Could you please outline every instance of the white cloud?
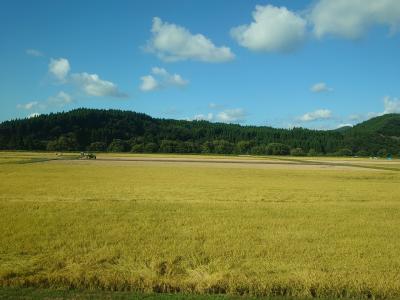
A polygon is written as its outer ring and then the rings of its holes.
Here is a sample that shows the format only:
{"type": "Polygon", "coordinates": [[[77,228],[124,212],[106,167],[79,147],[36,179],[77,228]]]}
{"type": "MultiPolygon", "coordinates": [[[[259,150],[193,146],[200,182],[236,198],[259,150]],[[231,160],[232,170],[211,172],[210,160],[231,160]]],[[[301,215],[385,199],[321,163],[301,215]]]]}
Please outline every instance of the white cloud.
{"type": "Polygon", "coordinates": [[[351,115],[347,118],[351,121],[359,121],[363,119],[363,116],[362,116],[358,114],[353,114],[351,115]]]}
{"type": "Polygon", "coordinates": [[[370,112],[363,114],[353,114],[348,117],[348,120],[353,121],[359,123],[367,120],[373,118],[384,115],[385,114],[396,113],[400,113],[400,98],[390,97],[391,96],[387,96],[383,98],[383,102],[384,110],[381,112],[370,112]]]}
{"type": "Polygon", "coordinates": [[[309,18],[314,26],[314,34],[319,38],[329,34],[350,39],[356,39],[365,35],[369,28],[375,25],[382,25],[389,26],[392,33],[396,31],[400,24],[400,0],[320,0],[312,9],[309,18]]]}
{"type": "Polygon", "coordinates": [[[157,80],[151,75],[145,75],[147,76],[143,76],[140,78],[142,81],[140,88],[141,90],[146,92],[155,90],[159,88],[159,84],[157,80]]]}
{"type": "Polygon", "coordinates": [[[17,108],[21,109],[30,110],[34,109],[37,110],[44,110],[50,107],[62,107],[73,102],[73,98],[70,95],[63,91],[60,91],[57,95],[49,97],[47,100],[39,101],[35,101],[29,102],[25,104],[19,104],[18,103],[17,108]]]}
{"type": "Polygon", "coordinates": [[[383,102],[384,100],[384,110],[383,114],[394,113],[400,113],[400,99],[396,98],[392,98],[388,96],[385,96],[383,102]]]}
{"type": "Polygon", "coordinates": [[[332,116],[332,114],[330,110],[326,109],[318,109],[320,110],[315,110],[317,111],[307,113],[300,117],[298,119],[303,122],[307,122],[319,120],[330,119],[332,116]]]}
{"type": "Polygon", "coordinates": [[[247,114],[244,110],[240,108],[235,108],[237,109],[228,109],[221,112],[217,114],[216,119],[221,122],[232,123],[239,123],[243,122],[247,114]]]}
{"type": "Polygon", "coordinates": [[[171,85],[184,86],[188,84],[188,81],[184,79],[178,74],[174,74],[168,77],[168,81],[171,85]]]}
{"type": "Polygon", "coordinates": [[[235,109],[228,109],[220,112],[216,114],[209,112],[211,113],[203,114],[199,114],[195,115],[193,118],[189,118],[186,120],[196,120],[198,121],[203,120],[213,122],[235,123],[240,123],[244,122],[247,115],[248,115],[243,108],[237,108],[235,109]]]}
{"type": "Polygon", "coordinates": [[[148,41],[146,49],[149,51],[154,53],[161,59],[169,62],[189,59],[206,62],[223,62],[231,60],[235,57],[229,48],[224,46],[220,47],[215,46],[211,40],[201,34],[193,34],[185,28],[178,25],[166,23],[156,16],[153,20],[151,32],[152,32],[152,38],[148,41]]]}
{"type": "Polygon", "coordinates": [[[382,112],[367,112],[369,113],[361,114],[355,114],[351,115],[347,118],[348,120],[356,123],[360,123],[375,117],[381,116],[382,115],[386,113],[382,112]]]}
{"type": "Polygon", "coordinates": [[[98,74],[90,74],[86,72],[80,73],[75,73],[68,76],[70,69],[70,65],[68,60],[64,58],[57,59],[51,59],[49,66],[49,72],[53,74],[62,83],[74,83],[84,91],[87,95],[92,96],[108,96],[120,98],[126,97],[127,95],[119,90],[116,84],[112,82],[101,79],[98,74]]]}
{"type": "Polygon", "coordinates": [[[49,97],[48,101],[47,101],[50,105],[52,104],[60,106],[64,106],[64,105],[72,103],[73,101],[72,97],[68,94],[62,91],[61,91],[55,96],[49,97]]]}
{"type": "Polygon", "coordinates": [[[164,68],[154,67],[152,69],[152,73],[156,75],[164,75],[162,76],[168,75],[168,73],[164,68]]]}
{"type": "Polygon", "coordinates": [[[153,91],[158,89],[165,88],[172,86],[182,87],[188,85],[189,81],[184,79],[178,74],[170,74],[166,69],[157,67],[153,67],[151,71],[152,75],[145,75],[140,78],[142,82],[139,88],[145,92],[153,91]]]}
{"type": "Polygon", "coordinates": [[[284,7],[277,7],[270,5],[262,6],[258,4],[252,14],[254,21],[248,25],[242,25],[231,29],[231,35],[240,45],[254,51],[273,52],[289,52],[294,50],[300,46],[306,37],[306,27],[307,21],[295,13],[290,11],[284,7]]]}
{"type": "Polygon", "coordinates": [[[108,96],[119,98],[127,97],[127,95],[119,90],[116,84],[112,83],[112,82],[101,79],[97,74],[91,74],[85,72],[81,73],[72,74],[71,77],[74,83],[78,85],[87,95],[92,96],[97,96],[101,97],[108,96]]]}
{"type": "Polygon", "coordinates": [[[203,114],[199,114],[194,116],[193,119],[194,120],[200,121],[203,120],[208,121],[212,121],[214,120],[214,116],[213,113],[208,113],[207,115],[203,114]]]}
{"type": "Polygon", "coordinates": [[[322,82],[321,82],[313,85],[310,89],[310,91],[315,92],[313,93],[329,92],[333,91],[333,88],[329,87],[326,83],[322,82]]]}
{"type": "Polygon", "coordinates": [[[20,109],[30,110],[38,106],[39,104],[39,102],[37,101],[33,101],[23,104],[19,104],[18,103],[17,108],[20,109]]]}
{"type": "Polygon", "coordinates": [[[337,128],[348,127],[353,127],[353,124],[349,123],[344,123],[337,125],[336,129],[337,128]]]}
{"type": "Polygon", "coordinates": [[[376,117],[380,116],[385,113],[382,112],[380,113],[374,112],[368,112],[365,119],[366,120],[376,117]]]}
{"type": "Polygon", "coordinates": [[[32,113],[27,116],[27,118],[32,118],[40,116],[40,113],[34,112],[36,113],[32,113]]]}
{"type": "Polygon", "coordinates": [[[208,108],[215,110],[221,109],[225,108],[225,105],[212,102],[208,104],[208,108]]]}
{"type": "Polygon", "coordinates": [[[26,49],[26,51],[25,51],[27,55],[33,56],[36,57],[42,57],[45,55],[42,52],[36,49],[26,49]]]}
{"type": "Polygon", "coordinates": [[[267,52],[289,52],[295,50],[304,42],[311,31],[315,37],[321,38],[327,35],[333,35],[348,39],[357,39],[365,35],[372,26],[385,26],[390,28],[390,34],[396,33],[400,28],[400,0],[316,0],[310,8],[301,13],[297,13],[289,10],[285,7],[279,7],[271,5],[257,5],[252,14],[253,20],[250,24],[245,24],[231,29],[231,36],[242,46],[254,51],[267,52]]]}
{"type": "Polygon", "coordinates": [[[61,81],[65,81],[66,77],[68,74],[70,70],[70,65],[68,60],[64,58],[61,58],[57,59],[51,59],[49,66],[49,72],[54,75],[57,79],[61,81]]]}

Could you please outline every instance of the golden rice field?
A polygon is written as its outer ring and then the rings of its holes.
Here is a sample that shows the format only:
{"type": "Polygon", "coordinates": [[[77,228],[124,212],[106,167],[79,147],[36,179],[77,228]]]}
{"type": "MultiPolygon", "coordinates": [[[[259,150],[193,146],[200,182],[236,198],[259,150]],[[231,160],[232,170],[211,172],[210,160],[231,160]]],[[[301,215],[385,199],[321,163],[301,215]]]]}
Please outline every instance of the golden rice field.
{"type": "MultiPolygon", "coordinates": [[[[360,158],[351,164],[364,164],[372,168],[348,168],[322,167],[308,168],[272,165],[265,167],[255,167],[250,165],[234,166],[219,164],[144,162],[82,161],[71,160],[75,155],[65,156],[61,160],[51,153],[22,153],[2,152],[0,158],[0,286],[29,287],[123,291],[264,296],[389,298],[400,298],[400,171],[398,162],[393,162],[393,170],[373,168],[375,163],[360,158]]],[[[262,158],[275,163],[279,158],[262,158]]],[[[381,162],[385,166],[391,162],[381,162]]]]}

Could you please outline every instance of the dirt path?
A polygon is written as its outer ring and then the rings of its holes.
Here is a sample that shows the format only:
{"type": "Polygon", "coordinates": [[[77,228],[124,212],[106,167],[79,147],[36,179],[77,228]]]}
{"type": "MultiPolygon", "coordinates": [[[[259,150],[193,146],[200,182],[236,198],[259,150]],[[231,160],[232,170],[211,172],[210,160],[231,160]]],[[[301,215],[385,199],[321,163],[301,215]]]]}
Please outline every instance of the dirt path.
{"type": "Polygon", "coordinates": [[[171,158],[167,157],[164,158],[160,157],[104,157],[100,156],[95,160],[82,160],[52,161],[56,163],[94,164],[126,166],[145,165],[158,165],[169,166],[173,165],[180,166],[217,167],[230,168],[250,168],[273,169],[326,170],[364,170],[379,171],[386,170],[393,171],[390,169],[377,167],[373,167],[346,163],[342,162],[333,162],[317,161],[290,159],[254,159],[232,158],[179,158],[175,157],[171,158]]]}

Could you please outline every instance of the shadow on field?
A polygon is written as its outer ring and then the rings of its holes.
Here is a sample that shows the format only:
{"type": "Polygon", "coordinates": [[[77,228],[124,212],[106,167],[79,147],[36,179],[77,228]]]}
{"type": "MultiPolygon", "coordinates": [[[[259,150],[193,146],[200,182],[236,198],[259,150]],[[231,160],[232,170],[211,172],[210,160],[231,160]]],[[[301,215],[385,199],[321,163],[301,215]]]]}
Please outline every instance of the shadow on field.
{"type": "MultiPolygon", "coordinates": [[[[138,299],[157,300],[305,300],[313,298],[274,297],[261,297],[259,298],[243,296],[214,295],[212,294],[206,295],[184,294],[176,294],[156,293],[148,294],[132,292],[121,292],[99,291],[77,290],[38,289],[36,288],[22,288],[0,287],[0,299],[22,299],[26,300],[41,299],[116,299],[121,300],[130,299],[134,300],[138,299]]],[[[335,298],[317,298],[324,300],[332,300],[335,298]]],[[[345,300],[347,299],[341,298],[341,299],[345,300]]]]}

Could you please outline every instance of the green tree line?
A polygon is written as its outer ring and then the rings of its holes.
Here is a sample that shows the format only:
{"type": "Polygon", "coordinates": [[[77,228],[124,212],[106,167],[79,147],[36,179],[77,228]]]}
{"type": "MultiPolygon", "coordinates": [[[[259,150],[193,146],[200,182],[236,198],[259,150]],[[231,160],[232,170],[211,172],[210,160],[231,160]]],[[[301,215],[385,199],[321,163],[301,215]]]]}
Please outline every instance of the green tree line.
{"type": "Polygon", "coordinates": [[[390,116],[390,124],[381,121],[372,120],[373,126],[367,126],[368,121],[345,131],[319,130],[313,130],[301,128],[281,129],[263,126],[243,126],[235,124],[213,123],[206,121],[191,121],[153,118],[145,114],[128,111],[88,109],[77,109],[68,112],[54,113],[27,119],[19,119],[4,122],[0,124],[0,149],[17,150],[81,151],[99,151],[149,153],[198,153],[272,155],[357,155],[363,156],[396,154],[400,152],[399,124],[400,115],[387,115],[379,118],[390,116]],[[387,136],[382,131],[389,130],[391,136],[387,136]]]}

